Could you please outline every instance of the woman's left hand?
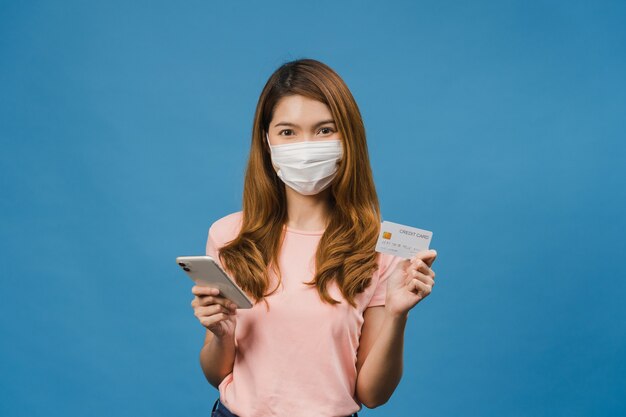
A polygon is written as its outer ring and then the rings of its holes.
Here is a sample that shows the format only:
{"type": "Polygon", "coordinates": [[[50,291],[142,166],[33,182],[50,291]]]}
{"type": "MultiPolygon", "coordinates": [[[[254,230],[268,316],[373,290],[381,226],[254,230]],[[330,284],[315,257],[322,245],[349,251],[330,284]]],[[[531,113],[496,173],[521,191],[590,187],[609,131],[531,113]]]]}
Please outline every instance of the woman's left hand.
{"type": "Polygon", "coordinates": [[[395,316],[400,316],[404,315],[420,301],[430,294],[434,285],[435,272],[430,268],[436,258],[437,254],[435,250],[430,249],[418,252],[414,257],[402,261],[398,263],[395,269],[388,278],[386,294],[386,300],[385,307],[388,312],[395,316]]]}

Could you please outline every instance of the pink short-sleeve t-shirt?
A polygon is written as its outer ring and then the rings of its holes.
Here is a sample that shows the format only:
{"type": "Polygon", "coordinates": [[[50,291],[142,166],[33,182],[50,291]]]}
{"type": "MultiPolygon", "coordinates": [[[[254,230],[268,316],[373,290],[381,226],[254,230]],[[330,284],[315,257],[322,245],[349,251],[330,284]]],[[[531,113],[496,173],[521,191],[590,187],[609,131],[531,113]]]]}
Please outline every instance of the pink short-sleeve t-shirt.
{"type": "MultiPolygon", "coordinates": [[[[237,309],[237,326],[235,332],[236,355],[232,372],[226,376],[219,386],[220,400],[234,413],[242,417],[268,417],[273,416],[326,417],[347,416],[361,409],[361,405],[354,396],[357,376],[356,361],[364,311],[367,307],[384,305],[386,292],[386,279],[401,258],[379,253],[379,268],[373,275],[370,286],[354,298],[358,308],[351,307],[342,297],[336,283],[329,286],[329,294],[342,304],[332,305],[322,302],[316,288],[303,284],[313,278],[315,270],[315,254],[323,231],[312,232],[295,230],[285,226],[286,231],[279,258],[282,281],[278,290],[266,298],[270,308],[268,312],[264,302],[256,303],[252,309],[237,309]]],[[[241,226],[242,212],[236,212],[217,220],[210,228],[205,252],[219,262],[219,249],[237,236],[241,226]]],[[[273,289],[278,279],[272,277],[275,281],[269,285],[273,289]]]]}

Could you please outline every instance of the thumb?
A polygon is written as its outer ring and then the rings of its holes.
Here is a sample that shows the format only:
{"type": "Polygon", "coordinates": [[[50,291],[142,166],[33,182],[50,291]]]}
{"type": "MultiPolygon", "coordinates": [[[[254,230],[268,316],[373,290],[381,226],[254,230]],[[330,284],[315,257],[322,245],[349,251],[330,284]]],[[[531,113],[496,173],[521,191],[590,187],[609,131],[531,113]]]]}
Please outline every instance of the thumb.
{"type": "Polygon", "coordinates": [[[429,267],[431,267],[435,260],[437,256],[437,252],[433,249],[430,249],[417,253],[413,259],[420,259],[429,267]]]}

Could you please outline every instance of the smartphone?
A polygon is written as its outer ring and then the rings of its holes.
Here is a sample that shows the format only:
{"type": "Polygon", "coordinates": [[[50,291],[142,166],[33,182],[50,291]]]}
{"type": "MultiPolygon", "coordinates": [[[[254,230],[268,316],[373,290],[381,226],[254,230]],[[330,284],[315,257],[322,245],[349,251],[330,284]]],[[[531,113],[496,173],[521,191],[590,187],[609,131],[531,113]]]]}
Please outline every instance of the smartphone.
{"type": "Polygon", "coordinates": [[[185,273],[199,286],[208,286],[218,288],[221,295],[237,305],[237,308],[246,309],[253,307],[253,302],[237,284],[226,273],[215,261],[211,256],[181,256],[176,258],[176,262],[185,273]]]}

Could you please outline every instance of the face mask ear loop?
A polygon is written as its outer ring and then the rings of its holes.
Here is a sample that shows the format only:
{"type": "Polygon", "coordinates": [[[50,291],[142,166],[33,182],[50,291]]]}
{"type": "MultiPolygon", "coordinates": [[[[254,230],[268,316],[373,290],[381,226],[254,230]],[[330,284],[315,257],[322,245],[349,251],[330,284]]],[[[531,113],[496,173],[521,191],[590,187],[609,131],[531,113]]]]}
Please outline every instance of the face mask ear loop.
{"type": "MultiPolygon", "coordinates": [[[[266,139],[268,146],[268,152],[270,156],[270,164],[276,169],[274,166],[272,159],[272,149],[271,151],[272,144],[271,146],[269,139],[269,135],[267,131],[266,133],[266,139]]],[[[278,175],[276,171],[275,171],[274,171],[277,177],[278,175]]]]}
{"type": "Polygon", "coordinates": [[[271,148],[272,146],[269,140],[269,135],[267,131],[266,134],[266,139],[268,147],[268,150],[271,155],[271,148]]]}

